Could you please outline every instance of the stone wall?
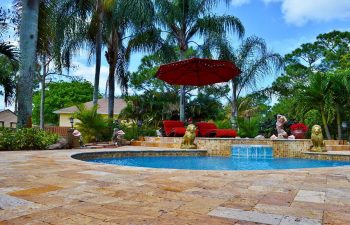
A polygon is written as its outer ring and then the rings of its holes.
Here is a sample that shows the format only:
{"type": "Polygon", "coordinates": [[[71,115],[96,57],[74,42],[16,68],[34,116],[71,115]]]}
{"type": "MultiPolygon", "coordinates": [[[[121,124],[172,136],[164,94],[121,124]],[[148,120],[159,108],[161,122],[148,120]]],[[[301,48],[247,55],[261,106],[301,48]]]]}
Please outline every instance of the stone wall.
{"type": "Polygon", "coordinates": [[[329,152],[322,153],[312,152],[305,152],[307,153],[303,153],[302,158],[312,159],[321,160],[326,160],[343,161],[350,161],[350,154],[335,153],[329,152]]]}
{"type": "MultiPolygon", "coordinates": [[[[207,150],[207,154],[211,156],[231,156],[231,147],[234,145],[268,145],[273,147],[274,157],[281,158],[303,158],[332,160],[339,160],[350,161],[350,156],[331,156],[332,152],[329,152],[325,155],[321,153],[312,155],[307,153],[310,149],[312,145],[311,139],[282,140],[260,139],[230,138],[208,138],[198,137],[195,141],[197,144],[199,150],[207,150]]],[[[179,148],[181,142],[183,137],[145,137],[145,146],[179,148]]],[[[344,141],[334,140],[325,140],[325,145],[332,145],[343,144],[344,141]]]]}
{"type": "MultiPolygon", "coordinates": [[[[299,158],[303,157],[302,152],[305,152],[309,150],[312,144],[310,139],[284,140],[257,139],[233,138],[202,138],[200,137],[195,139],[198,146],[198,149],[207,150],[209,155],[214,156],[231,156],[231,149],[232,145],[268,145],[273,147],[274,153],[274,157],[288,157],[299,158]]],[[[180,144],[182,140],[182,137],[146,137],[146,141],[150,142],[171,143],[175,143],[180,144]]]]}
{"type": "Polygon", "coordinates": [[[204,149],[208,151],[208,155],[219,156],[231,156],[231,149],[232,145],[268,145],[273,147],[274,153],[274,157],[285,157],[302,158],[302,152],[308,151],[312,144],[311,140],[307,139],[295,140],[273,140],[267,139],[263,140],[253,139],[242,139],[220,138],[198,138],[197,141],[198,149],[204,149]]]}

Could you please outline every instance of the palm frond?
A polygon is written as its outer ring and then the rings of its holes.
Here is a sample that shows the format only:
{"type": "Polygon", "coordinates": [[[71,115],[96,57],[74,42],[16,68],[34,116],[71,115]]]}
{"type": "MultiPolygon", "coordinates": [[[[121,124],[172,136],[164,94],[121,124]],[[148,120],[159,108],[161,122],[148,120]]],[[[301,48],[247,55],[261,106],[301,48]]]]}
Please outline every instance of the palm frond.
{"type": "Polygon", "coordinates": [[[19,55],[18,51],[13,45],[2,42],[1,44],[0,42],[0,54],[5,56],[9,59],[14,61],[18,61],[18,53],[19,55]]]}
{"type": "Polygon", "coordinates": [[[239,37],[240,38],[244,36],[245,30],[243,25],[239,19],[233,16],[205,16],[205,17],[198,19],[196,24],[188,33],[188,38],[192,38],[194,34],[196,34],[198,30],[200,34],[204,36],[209,36],[212,34],[218,35],[222,35],[226,33],[226,32],[232,34],[237,33],[239,37]]]}

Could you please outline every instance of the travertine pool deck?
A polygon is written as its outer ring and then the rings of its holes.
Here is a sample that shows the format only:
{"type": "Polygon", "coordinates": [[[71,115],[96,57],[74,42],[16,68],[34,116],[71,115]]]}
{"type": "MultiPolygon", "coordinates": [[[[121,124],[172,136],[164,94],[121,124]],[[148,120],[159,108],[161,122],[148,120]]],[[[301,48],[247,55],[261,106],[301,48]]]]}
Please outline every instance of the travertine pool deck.
{"type": "MultiPolygon", "coordinates": [[[[350,224],[350,167],[262,171],[200,171],[138,168],[90,163],[73,159],[70,155],[82,152],[97,152],[102,150],[62,150],[54,151],[0,152],[0,224],[139,224],[279,224],[283,225],[306,224],[350,224]]],[[[125,147],[107,151],[132,150],[140,150],[140,147],[125,147]]],[[[141,147],[148,150],[155,148],[141,147]]]]}

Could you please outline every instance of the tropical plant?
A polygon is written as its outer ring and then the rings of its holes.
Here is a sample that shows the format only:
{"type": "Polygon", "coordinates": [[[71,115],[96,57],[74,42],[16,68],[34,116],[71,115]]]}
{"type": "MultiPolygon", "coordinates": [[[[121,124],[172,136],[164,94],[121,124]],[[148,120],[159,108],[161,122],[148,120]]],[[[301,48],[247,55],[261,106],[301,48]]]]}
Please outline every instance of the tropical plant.
{"type": "Polygon", "coordinates": [[[205,93],[198,93],[198,95],[188,103],[187,107],[186,105],[187,118],[191,118],[195,121],[219,120],[221,120],[225,117],[222,103],[216,98],[215,97],[204,92],[205,93]]]}
{"type": "Polygon", "coordinates": [[[237,123],[238,111],[238,99],[243,91],[256,90],[257,88],[257,83],[266,76],[272,74],[276,70],[280,70],[284,64],[283,58],[278,54],[268,50],[265,42],[263,39],[256,37],[250,37],[242,41],[241,45],[236,49],[232,48],[227,42],[217,43],[219,50],[219,59],[229,60],[236,64],[241,71],[241,74],[231,80],[232,85],[231,89],[232,93],[231,98],[231,121],[234,129],[238,129],[237,123]]]}
{"type": "Polygon", "coordinates": [[[319,110],[326,135],[327,139],[331,139],[330,131],[328,125],[333,119],[335,114],[333,94],[331,89],[331,85],[329,77],[326,73],[317,72],[319,73],[312,74],[309,78],[309,83],[304,85],[296,94],[296,100],[298,103],[296,106],[298,113],[304,114],[311,110],[315,109],[319,110]]]}
{"type": "MultiPolygon", "coordinates": [[[[13,30],[14,27],[16,29],[15,25],[16,26],[17,26],[19,22],[19,10],[6,9],[1,7],[0,8],[0,37],[7,35],[9,30],[13,30]]],[[[5,42],[2,37],[0,43],[0,55],[2,55],[8,58],[9,60],[14,61],[18,61],[18,49],[14,46],[12,44],[5,42]]],[[[16,7],[16,2],[15,4],[15,9],[16,7]]]]}
{"type": "Polygon", "coordinates": [[[342,135],[341,123],[348,114],[349,98],[348,99],[350,75],[347,66],[347,58],[350,51],[348,47],[350,43],[350,32],[333,31],[328,33],[318,35],[315,42],[303,44],[291,53],[286,55],[286,62],[285,75],[277,79],[272,86],[271,91],[279,97],[280,101],[285,102],[283,99],[287,97],[291,104],[290,110],[286,111],[298,121],[312,121],[316,124],[321,119],[327,138],[331,138],[331,133],[336,132],[339,140],[342,135]],[[303,100],[307,102],[300,102],[303,100]]]}
{"type": "Polygon", "coordinates": [[[250,117],[246,118],[238,118],[238,121],[240,129],[238,133],[239,136],[242,137],[246,137],[253,138],[259,134],[259,122],[260,124],[259,118],[255,117],[250,117]]]}
{"type": "Polygon", "coordinates": [[[105,55],[109,65],[108,86],[108,117],[113,118],[115,91],[115,74],[117,77],[117,81],[124,93],[127,93],[127,88],[128,78],[127,67],[130,54],[133,51],[148,50],[153,49],[155,40],[159,38],[159,33],[155,30],[153,26],[154,10],[153,5],[151,0],[123,0],[121,1],[106,1],[104,7],[104,15],[103,19],[105,27],[105,31],[103,37],[107,50],[105,55]],[[127,46],[123,45],[127,42],[127,46]]]}
{"type": "Polygon", "coordinates": [[[18,59],[18,52],[17,50],[13,45],[9,44],[2,42],[4,43],[0,43],[0,54],[7,57],[9,59],[13,61],[17,61],[18,59]]]}
{"type": "Polygon", "coordinates": [[[78,110],[79,111],[75,113],[74,117],[80,121],[76,123],[77,130],[78,129],[82,134],[82,136],[84,140],[84,142],[101,141],[106,140],[110,140],[112,132],[108,125],[108,120],[103,117],[102,115],[97,113],[98,107],[99,106],[95,105],[94,104],[92,108],[86,108],[82,103],[81,105],[77,105],[78,110]]]}
{"type": "Polygon", "coordinates": [[[16,74],[18,70],[18,63],[16,62],[11,62],[8,58],[4,56],[0,56],[0,84],[3,88],[3,92],[1,91],[0,90],[0,95],[4,95],[4,100],[5,106],[10,105],[13,101],[15,97],[16,84],[15,80],[16,74]]]}
{"type": "Polygon", "coordinates": [[[131,119],[135,121],[143,121],[144,127],[149,127],[156,128],[160,126],[161,121],[165,119],[169,119],[174,111],[177,110],[176,94],[170,92],[166,93],[157,92],[153,91],[148,91],[140,95],[136,95],[127,97],[128,104],[126,108],[122,112],[120,115],[120,118],[125,119],[131,119]]]}
{"type": "MultiPolygon", "coordinates": [[[[161,0],[156,0],[155,3],[157,14],[157,22],[162,30],[167,33],[166,39],[170,45],[167,46],[172,46],[172,43],[176,43],[180,51],[180,59],[183,60],[191,42],[195,43],[194,39],[195,35],[203,38],[204,42],[211,43],[208,41],[214,37],[221,39],[225,39],[227,33],[233,33],[237,32],[239,37],[242,37],[244,33],[244,28],[239,19],[233,16],[225,15],[221,16],[213,15],[210,12],[221,0],[177,0],[173,1],[161,0]]],[[[180,118],[183,122],[185,119],[184,105],[185,101],[185,87],[181,85],[180,98],[180,118]]],[[[173,48],[163,48],[167,51],[166,55],[171,56],[176,55],[176,53],[172,52],[173,48]]],[[[228,4],[229,0],[223,1],[228,4]]]]}

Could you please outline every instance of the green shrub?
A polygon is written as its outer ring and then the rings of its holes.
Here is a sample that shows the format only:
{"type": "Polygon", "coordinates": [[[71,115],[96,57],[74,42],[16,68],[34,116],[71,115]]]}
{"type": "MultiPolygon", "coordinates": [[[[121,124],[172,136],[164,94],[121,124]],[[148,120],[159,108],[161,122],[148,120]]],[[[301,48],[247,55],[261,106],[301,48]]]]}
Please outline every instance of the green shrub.
{"type": "Polygon", "coordinates": [[[109,127],[109,121],[100,114],[97,113],[98,106],[94,106],[91,108],[87,108],[82,104],[83,105],[78,105],[77,107],[79,111],[75,114],[75,118],[79,119],[81,121],[76,124],[77,125],[77,129],[81,132],[85,143],[90,142],[101,141],[105,141],[110,140],[112,135],[112,130],[110,125],[109,127]]]}
{"type": "Polygon", "coordinates": [[[124,134],[124,138],[128,140],[132,140],[132,139],[136,140],[141,136],[156,136],[156,129],[151,127],[143,126],[141,128],[137,127],[138,126],[134,124],[130,124],[126,125],[122,123],[120,127],[120,129],[124,131],[125,135],[124,134]]]}
{"type": "Polygon", "coordinates": [[[15,130],[7,128],[0,128],[0,150],[39,150],[46,149],[48,146],[57,142],[58,138],[57,134],[52,134],[36,128],[26,128],[15,130]]]}
{"type": "Polygon", "coordinates": [[[259,134],[259,118],[255,117],[251,117],[250,119],[240,118],[239,116],[238,120],[239,130],[238,135],[241,137],[246,137],[253,138],[259,134]]]}
{"type": "Polygon", "coordinates": [[[216,124],[218,128],[223,129],[231,129],[232,127],[231,123],[229,119],[226,119],[222,120],[216,120],[215,123],[216,124]]]}

